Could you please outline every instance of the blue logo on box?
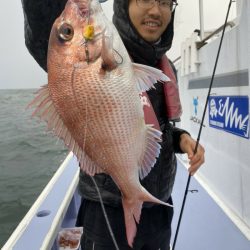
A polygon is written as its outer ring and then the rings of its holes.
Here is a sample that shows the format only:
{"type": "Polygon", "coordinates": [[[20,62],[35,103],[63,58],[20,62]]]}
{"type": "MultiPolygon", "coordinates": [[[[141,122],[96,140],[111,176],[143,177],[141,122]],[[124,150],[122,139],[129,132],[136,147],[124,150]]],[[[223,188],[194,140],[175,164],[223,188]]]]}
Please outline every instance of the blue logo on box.
{"type": "Polygon", "coordinates": [[[249,139],[249,96],[210,96],[209,101],[209,125],[214,128],[222,130],[236,135],[242,137],[249,139]]]}

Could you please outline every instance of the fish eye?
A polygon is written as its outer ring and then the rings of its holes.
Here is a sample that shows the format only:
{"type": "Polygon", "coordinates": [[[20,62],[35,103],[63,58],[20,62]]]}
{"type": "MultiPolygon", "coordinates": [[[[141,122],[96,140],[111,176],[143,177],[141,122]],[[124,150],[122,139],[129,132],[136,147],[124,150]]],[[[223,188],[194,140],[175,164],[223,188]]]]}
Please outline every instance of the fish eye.
{"type": "Polygon", "coordinates": [[[65,41],[68,41],[72,39],[74,35],[74,31],[73,27],[69,24],[67,23],[63,23],[58,29],[58,34],[61,39],[65,41]]]}

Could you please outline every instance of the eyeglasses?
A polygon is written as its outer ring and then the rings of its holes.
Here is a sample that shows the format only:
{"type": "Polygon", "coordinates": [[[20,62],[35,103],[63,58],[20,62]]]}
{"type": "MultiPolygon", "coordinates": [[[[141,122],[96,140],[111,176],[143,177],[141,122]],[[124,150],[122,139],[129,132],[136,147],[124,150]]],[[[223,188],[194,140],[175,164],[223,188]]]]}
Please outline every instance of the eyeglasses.
{"type": "Polygon", "coordinates": [[[153,6],[154,8],[155,2],[158,2],[159,7],[163,9],[169,9],[173,12],[178,4],[179,3],[172,1],[174,0],[136,0],[136,2],[138,6],[139,7],[145,9],[151,9],[153,6]]]}

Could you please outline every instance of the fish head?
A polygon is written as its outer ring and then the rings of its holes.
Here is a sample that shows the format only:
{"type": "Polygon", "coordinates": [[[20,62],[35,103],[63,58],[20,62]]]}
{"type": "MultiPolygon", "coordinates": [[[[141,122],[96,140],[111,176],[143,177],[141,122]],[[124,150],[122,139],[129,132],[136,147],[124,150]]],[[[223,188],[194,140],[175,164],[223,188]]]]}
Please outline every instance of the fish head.
{"type": "Polygon", "coordinates": [[[68,0],[68,1],[62,14],[58,17],[53,25],[50,36],[48,52],[48,70],[50,69],[50,65],[56,63],[65,66],[72,66],[77,67],[87,65],[94,62],[102,56],[103,46],[103,37],[110,39],[112,36],[107,21],[100,4],[97,0],[68,0]]]}

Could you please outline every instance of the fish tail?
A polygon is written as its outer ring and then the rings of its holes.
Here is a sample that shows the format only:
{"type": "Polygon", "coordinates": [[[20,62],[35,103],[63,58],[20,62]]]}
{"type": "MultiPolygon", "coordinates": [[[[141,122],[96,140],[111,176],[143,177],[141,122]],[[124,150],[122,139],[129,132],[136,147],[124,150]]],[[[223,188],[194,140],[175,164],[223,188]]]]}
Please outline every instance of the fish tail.
{"type": "Polygon", "coordinates": [[[170,204],[162,201],[156,198],[152,195],[145,189],[142,187],[141,191],[139,195],[138,199],[132,199],[134,200],[124,198],[123,197],[122,202],[124,213],[125,222],[126,230],[126,234],[129,247],[133,247],[134,238],[135,238],[137,230],[137,227],[139,223],[141,215],[141,211],[143,203],[144,202],[151,202],[167,206],[174,207],[170,204]]]}
{"type": "Polygon", "coordinates": [[[144,201],[138,200],[132,203],[130,200],[124,199],[122,201],[123,206],[125,223],[126,229],[126,235],[128,244],[132,249],[134,240],[137,230],[137,226],[139,223],[141,214],[141,210],[143,202],[144,201]]]}

